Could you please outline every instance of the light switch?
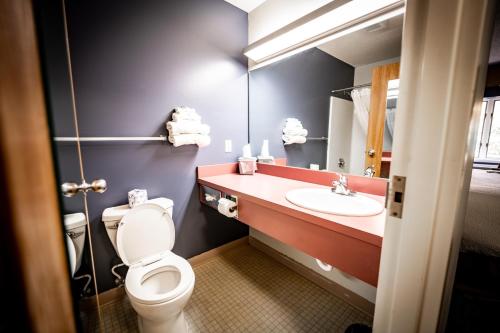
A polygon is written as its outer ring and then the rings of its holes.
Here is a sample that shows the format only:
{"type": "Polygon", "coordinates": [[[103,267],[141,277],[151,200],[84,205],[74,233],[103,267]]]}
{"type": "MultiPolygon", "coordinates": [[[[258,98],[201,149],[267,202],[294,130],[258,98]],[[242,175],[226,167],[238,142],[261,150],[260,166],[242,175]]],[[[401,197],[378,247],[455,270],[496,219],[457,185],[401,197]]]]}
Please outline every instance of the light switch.
{"type": "Polygon", "coordinates": [[[225,140],[225,153],[233,152],[232,151],[232,140],[227,140],[229,139],[225,140]]]}
{"type": "Polygon", "coordinates": [[[310,169],[313,170],[319,170],[319,164],[315,164],[311,163],[310,165],[310,169]]]}

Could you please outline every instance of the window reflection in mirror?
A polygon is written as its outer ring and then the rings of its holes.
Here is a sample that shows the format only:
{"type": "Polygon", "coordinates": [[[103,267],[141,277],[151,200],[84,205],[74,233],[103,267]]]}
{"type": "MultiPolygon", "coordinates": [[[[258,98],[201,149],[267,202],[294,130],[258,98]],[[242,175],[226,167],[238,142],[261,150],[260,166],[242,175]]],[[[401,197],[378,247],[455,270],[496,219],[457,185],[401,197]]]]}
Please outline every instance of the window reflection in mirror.
{"type": "Polygon", "coordinates": [[[388,80],[387,94],[386,107],[384,127],[383,142],[383,148],[380,169],[380,176],[383,178],[389,178],[390,165],[392,158],[392,150],[394,131],[394,125],[396,113],[397,103],[399,92],[399,79],[388,80]]]}

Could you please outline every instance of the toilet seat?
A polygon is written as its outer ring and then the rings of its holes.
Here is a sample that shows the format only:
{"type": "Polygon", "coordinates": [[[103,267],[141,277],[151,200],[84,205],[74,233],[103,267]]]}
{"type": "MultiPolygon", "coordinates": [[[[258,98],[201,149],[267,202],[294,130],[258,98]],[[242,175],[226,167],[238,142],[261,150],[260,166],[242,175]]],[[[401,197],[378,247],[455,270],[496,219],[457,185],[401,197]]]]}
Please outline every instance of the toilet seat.
{"type": "Polygon", "coordinates": [[[147,304],[158,304],[170,301],[182,295],[191,289],[195,279],[194,273],[188,261],[169,251],[152,258],[146,258],[145,263],[138,263],[130,267],[126,277],[125,286],[128,295],[138,303],[147,304]],[[172,280],[173,277],[178,279],[175,281],[172,280]]]}
{"type": "Polygon", "coordinates": [[[117,232],[117,249],[121,259],[129,268],[125,281],[125,285],[127,293],[133,302],[138,303],[155,305],[174,300],[187,292],[191,292],[195,281],[194,273],[188,261],[171,252],[175,241],[175,229],[173,221],[166,208],[169,202],[165,199],[157,199],[132,208],[120,221],[117,232]]]}

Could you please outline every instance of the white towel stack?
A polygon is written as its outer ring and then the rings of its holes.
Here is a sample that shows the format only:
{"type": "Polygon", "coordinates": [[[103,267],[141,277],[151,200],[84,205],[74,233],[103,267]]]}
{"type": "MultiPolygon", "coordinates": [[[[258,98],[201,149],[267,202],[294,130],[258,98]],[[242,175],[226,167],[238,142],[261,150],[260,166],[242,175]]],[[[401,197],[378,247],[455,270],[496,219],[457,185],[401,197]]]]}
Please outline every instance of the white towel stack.
{"type": "Polygon", "coordinates": [[[209,146],[211,139],[209,135],[210,131],[210,126],[201,123],[201,118],[194,109],[187,107],[176,107],[172,116],[172,121],[166,122],[166,127],[169,133],[168,140],[176,147],[183,146],[181,145],[195,144],[199,147],[209,146]]]}
{"type": "Polygon", "coordinates": [[[283,133],[282,138],[285,145],[294,144],[294,143],[301,144],[305,143],[307,139],[306,138],[308,133],[307,129],[304,129],[301,122],[295,118],[287,118],[286,121],[285,126],[283,129],[283,133]]]}

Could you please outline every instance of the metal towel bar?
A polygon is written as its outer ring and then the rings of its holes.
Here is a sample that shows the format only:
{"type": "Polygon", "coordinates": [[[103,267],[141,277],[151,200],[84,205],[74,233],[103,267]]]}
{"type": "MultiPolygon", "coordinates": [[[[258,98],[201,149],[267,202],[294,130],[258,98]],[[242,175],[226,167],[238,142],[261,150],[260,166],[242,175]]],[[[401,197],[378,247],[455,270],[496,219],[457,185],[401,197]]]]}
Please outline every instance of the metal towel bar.
{"type": "MultiPolygon", "coordinates": [[[[111,141],[167,141],[167,137],[162,135],[154,137],[80,137],[79,140],[81,142],[90,142],[111,141]]],[[[75,137],[54,137],[54,141],[59,142],[77,142],[79,138],[75,137]]]]}

